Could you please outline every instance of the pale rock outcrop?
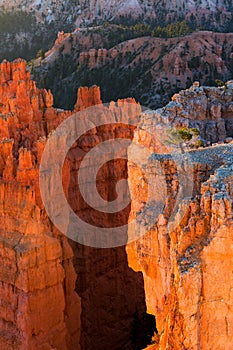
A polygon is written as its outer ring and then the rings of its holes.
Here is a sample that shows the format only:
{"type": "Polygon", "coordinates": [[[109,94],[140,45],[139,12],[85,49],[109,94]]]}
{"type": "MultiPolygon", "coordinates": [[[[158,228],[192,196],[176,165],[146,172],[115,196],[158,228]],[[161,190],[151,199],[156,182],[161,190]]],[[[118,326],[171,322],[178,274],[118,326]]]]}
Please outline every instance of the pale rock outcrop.
{"type": "MultiPolygon", "coordinates": [[[[154,153],[143,166],[143,174],[132,164],[128,164],[130,190],[132,199],[130,220],[137,218],[136,229],[139,233],[142,228],[147,232],[136,241],[127,245],[128,264],[136,271],[143,271],[147,308],[148,312],[155,315],[157,332],[148,350],[183,349],[231,349],[233,344],[231,330],[233,326],[233,313],[231,292],[233,288],[232,271],[232,236],[233,232],[232,215],[232,145],[220,145],[187,152],[181,156],[170,153],[165,138],[160,139],[160,134],[156,133],[159,128],[159,122],[165,127],[166,121],[176,124],[176,119],[185,112],[182,121],[195,122],[204,127],[208,120],[222,120],[226,122],[224,111],[228,102],[232,100],[231,82],[227,82],[227,88],[202,88],[197,85],[173,97],[175,103],[171,103],[163,109],[150,114],[145,113],[144,118],[135,133],[134,140],[150,148],[154,153]],[[157,188],[152,201],[148,203],[148,180],[151,176],[157,188]],[[158,216],[155,215],[164,185],[165,201],[158,216]],[[143,134],[143,130],[150,133],[150,137],[139,138],[143,134]],[[143,222],[139,221],[143,212],[143,222]],[[190,185],[190,191],[186,188],[190,185]],[[161,167],[163,170],[161,178],[161,167]]],[[[228,113],[227,120],[233,119],[233,115],[228,113]]],[[[216,137],[226,136],[221,134],[215,133],[216,137]]],[[[206,136],[211,132],[205,129],[206,136]]]]}

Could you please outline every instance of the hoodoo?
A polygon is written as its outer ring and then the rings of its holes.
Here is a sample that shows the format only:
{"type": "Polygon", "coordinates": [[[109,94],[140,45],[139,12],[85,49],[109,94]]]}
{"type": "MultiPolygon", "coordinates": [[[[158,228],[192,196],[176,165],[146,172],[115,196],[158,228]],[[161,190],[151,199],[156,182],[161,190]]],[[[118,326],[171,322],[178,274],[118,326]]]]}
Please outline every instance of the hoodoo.
{"type": "MultiPolygon", "coordinates": [[[[168,105],[158,110],[141,112],[140,106],[133,99],[119,100],[118,105],[134,119],[139,118],[138,127],[116,123],[91,128],[73,144],[67,155],[63,170],[63,186],[66,197],[74,212],[86,222],[97,227],[108,227],[126,225],[124,246],[112,248],[92,248],[72,241],[57,229],[49,218],[42,202],[39,185],[39,169],[44,148],[52,132],[71,115],[89,107],[102,104],[99,87],[80,88],[74,112],[53,108],[53,97],[50,91],[38,89],[30,77],[25,61],[17,60],[12,63],[4,61],[0,66],[0,259],[0,348],[4,350],[68,350],[115,349],[140,350],[148,346],[148,350],[183,349],[232,349],[233,309],[232,302],[233,281],[232,168],[233,81],[229,81],[222,88],[201,87],[196,83],[189,89],[176,94],[168,105]],[[116,186],[119,180],[127,179],[131,202],[124,210],[113,214],[99,213],[82,200],[78,185],[78,173],[82,159],[94,147],[108,140],[126,138],[150,150],[150,157],[144,160],[141,172],[133,163],[117,158],[103,163],[96,180],[96,186],[100,195],[111,202],[116,198],[116,186]],[[168,125],[172,135],[181,134],[183,152],[176,158],[169,153],[172,144],[158,142],[158,137],[168,125]],[[152,217],[163,188],[165,192],[165,202],[157,218],[152,217]],[[151,201],[147,202],[148,186],[147,175],[160,189],[154,189],[151,201]],[[127,244],[127,239],[133,235],[138,238],[142,224],[144,234],[136,240],[127,244]],[[184,173],[188,178],[191,189],[186,196],[184,173]],[[136,224],[127,229],[127,224],[136,218],[136,224]],[[190,143],[194,132],[196,136],[194,143],[190,143]],[[140,214],[144,211],[143,221],[140,214]]],[[[51,156],[55,163],[59,160],[59,150],[64,141],[61,133],[56,149],[51,156]]],[[[88,172],[85,180],[86,189],[90,184],[88,172]]],[[[114,109],[117,104],[112,102],[106,109],[114,109]]]]}

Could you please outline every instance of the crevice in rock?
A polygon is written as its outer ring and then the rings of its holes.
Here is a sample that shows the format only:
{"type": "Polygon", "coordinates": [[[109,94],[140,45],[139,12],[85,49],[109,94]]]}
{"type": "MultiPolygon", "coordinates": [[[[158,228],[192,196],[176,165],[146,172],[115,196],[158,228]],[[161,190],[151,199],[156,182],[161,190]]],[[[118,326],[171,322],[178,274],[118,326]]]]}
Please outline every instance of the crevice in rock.
{"type": "Polygon", "coordinates": [[[133,271],[128,265],[125,247],[121,247],[108,249],[98,249],[83,246],[73,242],[71,244],[74,251],[74,265],[77,273],[76,290],[81,299],[82,312],[81,317],[81,350],[87,350],[95,348],[96,350],[109,349],[141,350],[149,344],[153,335],[156,330],[155,321],[155,317],[146,313],[144,283],[142,273],[133,271]]]}
{"type": "MultiPolygon", "coordinates": [[[[82,350],[101,350],[105,349],[120,350],[141,350],[151,343],[152,337],[156,331],[155,316],[147,314],[146,308],[143,273],[133,271],[128,265],[127,254],[124,246],[112,248],[94,248],[82,245],[70,240],[74,255],[74,267],[77,274],[76,291],[81,299],[81,335],[80,344],[82,350]]],[[[70,182],[68,200],[73,209],[82,220],[99,227],[115,227],[127,224],[130,211],[130,205],[119,213],[113,215],[96,212],[81,201],[77,180],[77,176],[81,159],[75,147],[81,147],[78,140],[68,155],[70,163],[70,182]]],[[[128,177],[127,162],[118,158],[112,162],[108,162],[101,168],[103,173],[99,172],[101,180],[99,188],[97,183],[97,187],[102,198],[112,200],[116,198],[115,185],[120,179],[128,177]]],[[[100,142],[106,139],[105,128],[101,126],[101,130],[95,130],[100,142]]],[[[122,229],[121,233],[127,243],[127,227],[122,229]]],[[[121,128],[117,126],[117,135],[121,135],[121,128]]],[[[84,139],[82,135],[82,144],[89,144],[84,139]]],[[[111,126],[114,134],[116,131],[116,126],[111,126]]],[[[91,136],[87,134],[86,139],[91,136]]]]}

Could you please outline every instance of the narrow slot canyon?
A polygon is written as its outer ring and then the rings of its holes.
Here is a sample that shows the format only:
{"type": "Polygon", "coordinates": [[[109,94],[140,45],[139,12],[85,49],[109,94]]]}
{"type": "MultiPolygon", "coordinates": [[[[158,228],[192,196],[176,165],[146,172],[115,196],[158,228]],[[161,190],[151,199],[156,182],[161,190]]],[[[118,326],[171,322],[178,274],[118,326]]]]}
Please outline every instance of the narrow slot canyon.
{"type": "Polygon", "coordinates": [[[150,343],[156,329],[154,316],[146,314],[144,283],[142,273],[135,272],[128,266],[125,248],[105,249],[94,249],[76,245],[74,252],[76,261],[80,263],[75,265],[77,275],[76,290],[81,299],[81,340],[80,338],[81,349],[125,349],[140,350],[146,348],[150,343]]]}
{"type": "MultiPolygon", "coordinates": [[[[104,349],[141,350],[149,346],[156,331],[155,317],[147,313],[145,298],[144,282],[142,273],[133,271],[128,265],[128,260],[125,246],[109,248],[93,248],[68,240],[73,250],[74,258],[73,258],[75,270],[77,274],[76,291],[81,300],[81,315],[80,350],[94,349],[99,350],[104,349]]],[[[100,212],[90,207],[83,199],[79,189],[78,177],[79,167],[84,157],[92,148],[109,139],[114,139],[124,137],[133,138],[133,130],[130,126],[115,124],[117,125],[104,125],[83,135],[72,147],[67,157],[70,167],[70,183],[68,193],[68,202],[76,214],[83,220],[97,227],[122,227],[121,237],[127,244],[128,236],[127,225],[131,208],[130,204],[122,210],[114,214],[100,212]]],[[[109,201],[117,200],[116,186],[119,180],[128,178],[128,165],[127,160],[115,158],[111,161],[105,161],[104,156],[101,160],[102,165],[97,173],[96,186],[101,197],[109,201]]]]}

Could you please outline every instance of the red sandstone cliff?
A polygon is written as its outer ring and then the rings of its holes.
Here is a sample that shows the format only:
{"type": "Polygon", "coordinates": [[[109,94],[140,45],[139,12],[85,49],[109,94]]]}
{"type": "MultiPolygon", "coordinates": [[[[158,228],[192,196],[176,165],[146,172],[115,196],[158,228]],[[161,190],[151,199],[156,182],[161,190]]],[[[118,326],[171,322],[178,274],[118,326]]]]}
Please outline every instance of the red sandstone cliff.
{"type": "MultiPolygon", "coordinates": [[[[126,255],[124,247],[112,249],[93,249],[71,242],[55,228],[47,216],[42,203],[39,188],[39,167],[42,154],[48,135],[65,119],[71,115],[71,111],[57,110],[53,108],[53,97],[49,91],[38,89],[27,71],[25,61],[18,60],[12,63],[4,62],[0,65],[0,218],[1,225],[0,234],[1,239],[0,257],[1,261],[0,278],[1,287],[0,296],[0,348],[12,350],[48,350],[57,349],[64,350],[83,349],[122,348],[133,349],[140,344],[147,344],[142,342],[142,330],[132,338],[135,327],[135,320],[142,323],[146,313],[142,275],[128,268],[126,255]]],[[[80,196],[76,188],[75,175],[83,155],[92,147],[112,135],[124,135],[120,126],[95,129],[85,135],[72,148],[64,166],[63,183],[68,200],[76,212],[80,211],[84,219],[97,221],[95,213],[78,201],[80,196]],[[76,145],[81,150],[81,154],[76,152],[76,145]]],[[[99,88],[94,87],[89,90],[85,88],[79,89],[76,107],[77,111],[101,102],[99,88]]],[[[112,165],[107,165],[103,171],[107,176],[106,184],[99,187],[103,196],[108,196],[121,174],[121,167],[127,171],[125,161],[116,164],[116,171],[112,173],[112,165]],[[106,185],[111,182],[110,188],[106,185]]],[[[115,221],[123,220],[127,221],[129,209],[114,218],[115,221]]],[[[111,219],[106,214],[97,220],[104,223],[108,226],[111,219]]],[[[60,154],[54,151],[51,156],[55,163],[60,154]]],[[[132,138],[132,131],[128,130],[123,132],[132,138]]],[[[57,142],[63,142],[62,137],[57,142]]]]}
{"type": "Polygon", "coordinates": [[[48,132],[69,114],[52,109],[53,100],[51,93],[44,90],[38,90],[26,69],[26,61],[18,60],[12,63],[4,62],[0,65],[0,111],[1,135],[0,146],[1,150],[0,159],[0,198],[1,208],[0,215],[1,227],[0,231],[1,241],[1,273],[0,347],[2,349],[70,349],[75,346],[78,350],[80,327],[80,300],[75,291],[76,274],[72,263],[73,253],[65,237],[61,236],[50,223],[43,208],[40,197],[38,181],[39,167],[39,162],[45,143],[48,132]]]}
{"type": "MultiPolygon", "coordinates": [[[[133,165],[120,160],[103,167],[98,184],[101,195],[112,200],[115,194],[115,185],[122,176],[128,179],[132,202],[125,211],[112,217],[105,214],[98,218],[95,212],[80,200],[76,177],[82,157],[77,150],[84,154],[107,138],[127,137],[147,146],[155,153],[160,153],[160,159],[165,176],[166,199],[164,210],[150,230],[150,213],[154,211],[154,204],[148,207],[144,217],[144,227],[147,232],[142,238],[127,246],[127,257],[124,247],[109,249],[93,249],[70,241],[55,228],[47,216],[41,201],[38,182],[40,160],[49,133],[73,112],[54,109],[51,92],[37,89],[28,72],[24,61],[18,60],[13,63],[3,62],[0,67],[0,228],[0,284],[0,348],[16,350],[88,349],[141,349],[148,342],[142,337],[149,329],[146,319],[146,310],[156,317],[157,332],[149,349],[232,349],[232,289],[232,176],[232,145],[218,145],[188,152],[193,168],[189,170],[194,179],[191,200],[182,202],[175,216],[172,215],[180,187],[184,186],[177,174],[178,170],[175,161],[164,156],[166,150],[157,139],[159,121],[174,127],[189,126],[199,128],[203,138],[215,142],[232,135],[232,81],[224,88],[200,88],[196,85],[174,97],[172,102],[164,108],[141,116],[140,128],[149,131],[151,136],[147,137],[137,129],[113,125],[95,128],[79,139],[69,152],[63,174],[64,189],[71,206],[84,220],[108,227],[112,222],[119,224],[137,216],[146,201],[147,187],[145,175],[133,165]]],[[[101,102],[99,89],[95,87],[90,90],[84,89],[79,90],[76,111],[101,102]]],[[[158,159],[152,156],[144,167],[144,173],[149,173],[154,182],[158,184],[158,159]]],[[[55,163],[60,154],[54,152],[53,156],[55,163]]],[[[161,192],[154,190],[154,201],[161,192]]],[[[125,101],[118,101],[124,106],[125,101]]]]}

